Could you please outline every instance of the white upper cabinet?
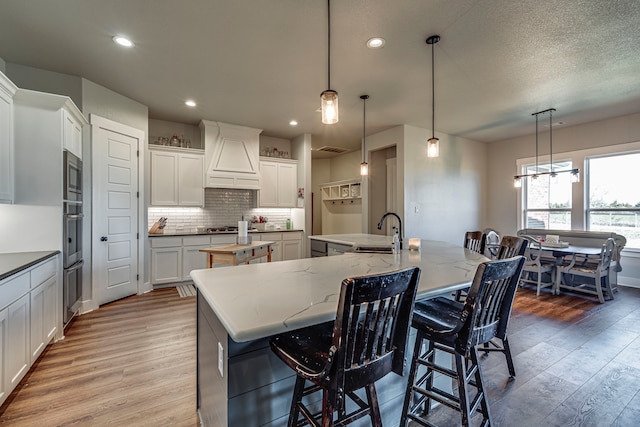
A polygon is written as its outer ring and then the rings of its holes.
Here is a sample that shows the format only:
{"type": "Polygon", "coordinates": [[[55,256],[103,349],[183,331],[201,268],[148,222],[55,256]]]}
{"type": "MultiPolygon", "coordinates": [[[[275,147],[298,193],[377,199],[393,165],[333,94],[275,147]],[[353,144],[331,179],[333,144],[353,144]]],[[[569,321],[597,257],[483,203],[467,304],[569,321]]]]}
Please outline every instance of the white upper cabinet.
{"type": "Polygon", "coordinates": [[[14,145],[13,122],[13,96],[18,88],[0,71],[0,203],[12,203],[14,195],[14,145]]]}
{"type": "Polygon", "coordinates": [[[204,164],[204,154],[199,150],[193,150],[163,147],[153,147],[149,147],[150,156],[151,194],[150,201],[152,206],[204,206],[203,168],[204,164]]]}
{"type": "Polygon", "coordinates": [[[70,97],[23,89],[17,89],[14,98],[14,105],[15,193],[14,200],[15,204],[61,205],[63,184],[63,150],[66,149],[81,157],[82,141],[82,127],[89,124],[70,97]]]}
{"type": "Polygon", "coordinates": [[[82,159],[82,130],[83,124],[81,118],[77,117],[73,110],[63,110],[63,117],[64,122],[63,131],[63,148],[74,154],[79,158],[82,159]]]}
{"type": "Polygon", "coordinates": [[[297,197],[297,162],[294,160],[268,160],[260,159],[261,182],[259,194],[259,207],[278,207],[287,208],[296,207],[297,197]]]}
{"type": "Polygon", "coordinates": [[[262,130],[243,126],[203,120],[200,124],[201,132],[205,149],[205,162],[206,166],[205,179],[205,186],[211,188],[260,189],[259,150],[259,136],[262,130]]]}

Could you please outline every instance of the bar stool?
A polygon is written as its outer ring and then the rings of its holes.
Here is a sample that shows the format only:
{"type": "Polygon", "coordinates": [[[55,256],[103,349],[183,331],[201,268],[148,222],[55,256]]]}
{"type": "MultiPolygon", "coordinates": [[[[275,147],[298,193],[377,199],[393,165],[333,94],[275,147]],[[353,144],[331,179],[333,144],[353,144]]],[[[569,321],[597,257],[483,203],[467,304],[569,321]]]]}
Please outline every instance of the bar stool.
{"type": "Polygon", "coordinates": [[[417,334],[404,402],[400,426],[405,427],[410,419],[423,426],[433,426],[423,416],[429,414],[432,399],[461,412],[461,425],[469,426],[472,415],[477,411],[483,415],[482,425],[491,425],[491,415],[484,387],[476,346],[484,343],[496,336],[502,318],[509,315],[525,260],[522,255],[507,259],[485,262],[479,266],[464,304],[444,298],[420,301],[415,304],[412,326],[417,330],[417,334]],[[436,371],[457,380],[458,396],[434,386],[434,375],[436,371]],[[454,369],[436,363],[436,351],[443,351],[454,356],[454,369]],[[428,340],[429,344],[426,352],[422,352],[423,340],[428,340]],[[469,384],[477,389],[474,397],[470,395],[469,384]],[[417,375],[421,367],[426,367],[426,372],[417,375]]]}
{"type": "Polygon", "coordinates": [[[419,268],[415,267],[377,275],[346,278],[341,285],[336,320],[288,332],[272,337],[270,344],[273,351],[281,360],[296,372],[296,380],[288,422],[289,427],[307,424],[317,426],[346,425],[369,414],[373,426],[381,426],[381,419],[374,382],[392,372],[403,375],[406,345],[420,272],[419,268]],[[303,402],[303,397],[322,390],[322,410],[314,414],[303,402]],[[364,388],[367,402],[356,395],[355,391],[364,388]],[[351,408],[347,408],[347,397],[356,404],[351,408]],[[307,381],[311,382],[311,386],[305,387],[307,381]]]}
{"type": "MultiPolygon", "coordinates": [[[[464,236],[463,247],[472,251],[485,255],[486,249],[486,234],[481,231],[467,231],[464,236]]],[[[455,293],[455,300],[461,302],[463,301],[467,294],[468,288],[463,290],[457,290],[455,293]]]]}

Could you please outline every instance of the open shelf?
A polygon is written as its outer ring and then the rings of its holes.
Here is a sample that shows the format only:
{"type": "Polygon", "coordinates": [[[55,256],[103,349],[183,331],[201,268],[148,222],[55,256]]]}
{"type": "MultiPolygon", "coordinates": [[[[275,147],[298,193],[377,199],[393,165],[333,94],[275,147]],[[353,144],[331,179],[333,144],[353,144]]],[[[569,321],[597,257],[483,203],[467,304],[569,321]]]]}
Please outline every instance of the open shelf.
{"type": "Polygon", "coordinates": [[[353,180],[337,181],[324,184],[321,187],[323,201],[350,200],[361,199],[361,182],[358,178],[353,180]]]}

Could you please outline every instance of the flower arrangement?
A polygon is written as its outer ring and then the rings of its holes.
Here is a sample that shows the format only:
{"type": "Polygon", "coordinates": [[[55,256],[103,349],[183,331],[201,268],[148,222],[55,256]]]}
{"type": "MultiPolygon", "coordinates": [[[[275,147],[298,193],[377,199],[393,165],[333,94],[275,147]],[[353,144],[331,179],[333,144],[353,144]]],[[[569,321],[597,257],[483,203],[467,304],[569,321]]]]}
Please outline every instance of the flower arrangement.
{"type": "Polygon", "coordinates": [[[252,226],[258,230],[259,231],[265,231],[266,227],[266,223],[268,222],[268,218],[264,216],[261,216],[253,215],[251,220],[252,226]]]}

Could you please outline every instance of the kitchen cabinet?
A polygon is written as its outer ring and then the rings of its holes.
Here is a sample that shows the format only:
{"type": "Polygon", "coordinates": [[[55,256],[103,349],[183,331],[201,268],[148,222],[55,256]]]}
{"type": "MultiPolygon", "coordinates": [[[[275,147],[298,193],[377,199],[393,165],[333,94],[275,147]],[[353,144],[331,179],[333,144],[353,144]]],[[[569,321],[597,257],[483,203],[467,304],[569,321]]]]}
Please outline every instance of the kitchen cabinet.
{"type": "Polygon", "coordinates": [[[191,281],[190,271],[194,269],[207,268],[205,253],[199,252],[199,249],[203,248],[228,244],[236,242],[236,234],[223,234],[219,235],[176,236],[150,237],[151,257],[150,255],[151,285],[165,285],[191,281]]]}
{"type": "Polygon", "coordinates": [[[0,203],[12,203],[14,198],[14,153],[13,96],[18,88],[0,71],[0,203]]]}
{"type": "Polygon", "coordinates": [[[211,121],[201,120],[200,125],[202,138],[205,149],[205,188],[217,188],[260,189],[259,150],[259,135],[263,130],[248,127],[211,121]]]}
{"type": "Polygon", "coordinates": [[[53,256],[25,270],[10,276],[0,282],[0,363],[0,405],[17,385],[54,337],[61,322],[62,299],[59,285],[61,278],[58,266],[60,262],[58,256],[53,256]]]}
{"type": "MultiPolygon", "coordinates": [[[[275,242],[272,248],[272,262],[299,259],[302,257],[302,231],[292,231],[290,232],[275,232],[259,233],[257,236],[254,232],[254,240],[267,241],[273,241],[275,242]],[[259,236],[259,240],[255,238],[259,236]]],[[[262,261],[262,262],[266,261],[266,257],[260,261],[262,261]]]]}
{"type": "Polygon", "coordinates": [[[266,207],[290,208],[296,207],[297,195],[297,161],[293,160],[268,160],[260,159],[260,170],[261,178],[259,196],[259,207],[266,207]]]}
{"type": "Polygon", "coordinates": [[[74,154],[81,154],[82,140],[82,128],[88,124],[81,112],[69,97],[22,89],[17,89],[14,98],[15,184],[15,204],[24,204],[61,206],[63,197],[63,152],[66,147],[75,150],[74,154]]]}
{"type": "Polygon", "coordinates": [[[203,168],[204,164],[204,153],[200,150],[194,150],[165,147],[149,147],[150,156],[151,194],[150,201],[152,206],[204,206],[203,168]]]}
{"type": "Polygon", "coordinates": [[[68,110],[63,110],[63,117],[64,122],[63,129],[63,148],[74,154],[80,159],[82,159],[82,131],[83,125],[77,117],[68,110]]]}

